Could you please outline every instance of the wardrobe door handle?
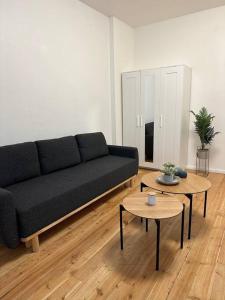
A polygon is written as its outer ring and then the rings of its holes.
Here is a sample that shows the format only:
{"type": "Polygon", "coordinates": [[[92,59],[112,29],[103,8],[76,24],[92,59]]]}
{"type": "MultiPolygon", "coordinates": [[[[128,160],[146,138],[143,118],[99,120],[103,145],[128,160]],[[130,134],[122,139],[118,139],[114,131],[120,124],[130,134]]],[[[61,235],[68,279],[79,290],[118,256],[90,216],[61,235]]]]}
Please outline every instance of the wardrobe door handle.
{"type": "Polygon", "coordinates": [[[143,118],[141,114],[140,119],[140,127],[143,127],[143,118]]]}
{"type": "Polygon", "coordinates": [[[138,114],[136,117],[136,126],[139,127],[140,127],[140,116],[138,114]]]}
{"type": "Polygon", "coordinates": [[[164,127],[163,126],[163,115],[160,115],[160,128],[164,127]]]}

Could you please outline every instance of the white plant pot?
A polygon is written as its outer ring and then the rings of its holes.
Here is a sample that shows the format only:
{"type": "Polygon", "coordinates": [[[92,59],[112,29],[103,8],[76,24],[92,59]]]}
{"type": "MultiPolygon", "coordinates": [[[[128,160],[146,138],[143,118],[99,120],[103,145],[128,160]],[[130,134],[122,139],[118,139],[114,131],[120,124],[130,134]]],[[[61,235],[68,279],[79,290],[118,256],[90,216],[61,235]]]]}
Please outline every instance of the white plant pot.
{"type": "Polygon", "coordinates": [[[169,183],[173,182],[174,178],[174,175],[168,175],[164,174],[163,177],[164,181],[167,182],[171,182],[169,183]]]}
{"type": "Polygon", "coordinates": [[[154,192],[149,192],[148,195],[148,203],[151,207],[152,206],[156,205],[156,193],[154,192]]]}
{"type": "Polygon", "coordinates": [[[208,159],[209,151],[209,149],[197,149],[197,157],[200,159],[208,159]]]}

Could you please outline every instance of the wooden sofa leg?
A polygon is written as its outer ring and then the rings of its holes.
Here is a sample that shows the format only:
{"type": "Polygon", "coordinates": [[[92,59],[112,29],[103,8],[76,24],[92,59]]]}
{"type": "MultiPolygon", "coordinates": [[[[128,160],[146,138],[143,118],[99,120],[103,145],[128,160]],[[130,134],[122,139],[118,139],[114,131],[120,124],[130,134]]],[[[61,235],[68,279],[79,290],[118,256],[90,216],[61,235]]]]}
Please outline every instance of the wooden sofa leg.
{"type": "Polygon", "coordinates": [[[133,177],[130,181],[130,187],[133,188],[135,183],[135,179],[133,177]]]}
{"type": "Polygon", "coordinates": [[[39,250],[39,238],[40,237],[36,236],[31,240],[32,250],[34,252],[38,252],[39,250]]]}
{"type": "Polygon", "coordinates": [[[131,187],[130,188],[134,187],[134,183],[135,181],[133,177],[132,179],[131,179],[125,183],[126,188],[127,187],[131,187]]]}
{"type": "Polygon", "coordinates": [[[125,187],[128,188],[132,185],[130,185],[130,180],[125,183],[125,187]]]}
{"type": "Polygon", "coordinates": [[[32,247],[31,246],[31,241],[26,241],[25,243],[25,247],[28,248],[32,247]]]}

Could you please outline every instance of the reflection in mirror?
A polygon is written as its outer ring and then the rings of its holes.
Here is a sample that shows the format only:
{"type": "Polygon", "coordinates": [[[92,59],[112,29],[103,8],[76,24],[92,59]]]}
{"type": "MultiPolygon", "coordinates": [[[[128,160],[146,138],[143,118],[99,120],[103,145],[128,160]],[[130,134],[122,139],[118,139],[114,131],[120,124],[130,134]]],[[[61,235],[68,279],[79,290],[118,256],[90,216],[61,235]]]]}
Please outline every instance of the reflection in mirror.
{"type": "Polygon", "coordinates": [[[145,124],[145,161],[153,162],[153,158],[154,140],[154,122],[150,122],[145,124]]]}
{"type": "MultiPolygon", "coordinates": [[[[151,91],[148,95],[145,100],[145,161],[149,162],[153,162],[154,148],[154,98],[152,94],[151,96],[151,91]]],[[[153,91],[153,89],[150,90],[153,91]]]]}

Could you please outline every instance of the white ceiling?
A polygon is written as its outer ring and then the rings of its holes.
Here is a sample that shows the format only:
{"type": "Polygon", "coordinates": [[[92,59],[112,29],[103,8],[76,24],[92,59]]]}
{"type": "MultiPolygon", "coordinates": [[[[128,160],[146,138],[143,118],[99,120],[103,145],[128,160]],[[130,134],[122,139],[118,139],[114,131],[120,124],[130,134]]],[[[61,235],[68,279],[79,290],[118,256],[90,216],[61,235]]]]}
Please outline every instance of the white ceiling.
{"type": "Polygon", "coordinates": [[[145,25],[156,22],[162,21],[167,19],[185,15],[207,9],[213,8],[218,6],[225,5],[225,0],[80,0],[87,4],[91,7],[95,9],[108,16],[114,16],[130,25],[131,26],[136,27],[145,25]]]}

